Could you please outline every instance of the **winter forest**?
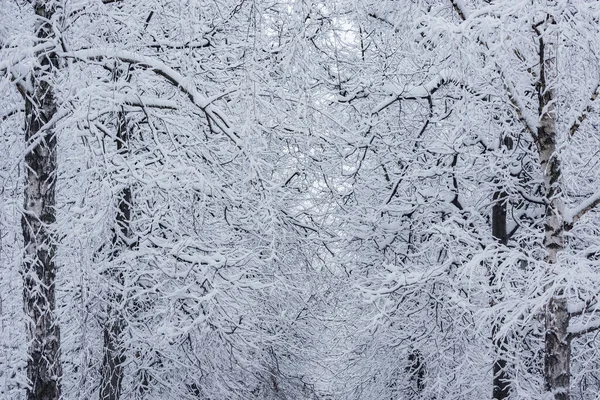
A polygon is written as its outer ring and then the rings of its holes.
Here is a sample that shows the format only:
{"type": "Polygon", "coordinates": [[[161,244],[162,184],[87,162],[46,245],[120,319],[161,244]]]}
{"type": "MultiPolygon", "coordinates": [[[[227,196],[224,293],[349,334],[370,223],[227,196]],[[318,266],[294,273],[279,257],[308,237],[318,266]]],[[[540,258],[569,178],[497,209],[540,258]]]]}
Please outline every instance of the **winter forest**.
{"type": "Polygon", "coordinates": [[[589,0],[0,0],[0,400],[342,400],[599,399],[600,381],[600,2],[589,0]]]}

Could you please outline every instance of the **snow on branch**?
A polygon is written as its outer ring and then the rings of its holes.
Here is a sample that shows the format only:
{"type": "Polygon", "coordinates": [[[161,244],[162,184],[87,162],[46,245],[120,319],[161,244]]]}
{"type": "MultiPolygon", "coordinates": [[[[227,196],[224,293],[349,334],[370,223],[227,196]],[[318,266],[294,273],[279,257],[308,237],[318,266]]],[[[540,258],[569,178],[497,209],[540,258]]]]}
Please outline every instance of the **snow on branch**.
{"type": "Polygon", "coordinates": [[[163,40],[163,41],[151,43],[147,46],[151,48],[156,48],[163,49],[161,48],[178,49],[191,49],[209,47],[210,45],[210,41],[204,38],[198,41],[189,41],[184,43],[180,43],[176,42],[163,40]]]}
{"type": "Polygon", "coordinates": [[[572,136],[576,133],[581,125],[587,118],[589,114],[593,111],[592,104],[598,97],[600,94],[600,83],[598,83],[595,88],[589,100],[589,103],[580,114],[576,119],[571,126],[569,130],[569,135],[572,136]]]}
{"type": "Polygon", "coordinates": [[[165,109],[177,109],[177,103],[173,101],[156,98],[151,98],[145,97],[132,93],[121,94],[107,91],[95,91],[94,94],[99,97],[113,100],[119,104],[135,107],[143,107],[165,109]]]}
{"type": "Polygon", "coordinates": [[[505,78],[504,74],[499,64],[496,63],[496,67],[503,81],[503,84],[508,96],[510,102],[515,112],[518,119],[522,124],[531,137],[535,139],[537,135],[537,130],[539,123],[534,119],[530,117],[526,111],[526,108],[516,93],[516,91],[511,82],[505,78]]]}
{"type": "Polygon", "coordinates": [[[211,100],[203,96],[198,92],[194,83],[189,79],[167,65],[160,61],[134,52],[105,49],[87,49],[68,52],[63,52],[59,54],[62,57],[67,57],[84,60],[103,59],[117,59],[126,63],[136,64],[150,69],[176,87],[189,98],[192,103],[203,111],[210,123],[211,121],[233,142],[239,147],[242,147],[240,139],[223,111],[211,104],[211,100]]]}
{"type": "Polygon", "coordinates": [[[0,63],[0,77],[9,73],[15,67],[20,63],[28,58],[51,50],[56,48],[56,43],[49,40],[31,48],[28,48],[20,52],[14,56],[6,59],[0,63]]]}
{"type": "Polygon", "coordinates": [[[467,8],[463,2],[462,0],[450,0],[451,3],[454,9],[462,20],[465,21],[469,17],[469,13],[467,8]]]}
{"type": "Polygon", "coordinates": [[[593,209],[600,204],[600,189],[590,196],[575,208],[565,210],[564,214],[564,218],[566,226],[566,229],[571,229],[576,222],[584,215],[589,211],[593,209]]]}
{"type": "Polygon", "coordinates": [[[14,115],[24,111],[23,107],[17,106],[19,107],[14,107],[4,111],[0,111],[0,121],[3,121],[14,115]]]}
{"type": "Polygon", "coordinates": [[[594,332],[600,329],[600,320],[592,320],[582,323],[572,323],[568,330],[571,337],[579,337],[588,333],[594,332]]]}
{"type": "Polygon", "coordinates": [[[29,66],[19,65],[24,61],[31,57],[35,57],[41,54],[52,50],[56,48],[56,42],[49,40],[32,47],[26,48],[13,56],[2,61],[0,61],[0,78],[8,76],[9,80],[14,83],[21,94],[25,97],[32,90],[27,85],[23,78],[29,74],[30,70],[29,66]]]}
{"type": "MultiPolygon", "coordinates": [[[[525,105],[520,100],[512,84],[506,77],[502,68],[498,62],[495,62],[495,67],[497,71],[502,79],[504,88],[506,91],[510,102],[514,109],[518,119],[531,136],[535,138],[538,125],[537,121],[536,121],[527,114],[525,105]]],[[[461,20],[466,22],[468,18],[480,15],[485,14],[482,10],[474,15],[472,15],[462,0],[450,0],[453,8],[459,16],[461,20]]],[[[479,38],[476,41],[487,50],[489,50],[489,45],[479,38]]]]}
{"type": "Polygon", "coordinates": [[[580,316],[586,313],[595,313],[600,311],[600,307],[598,307],[597,300],[597,295],[594,296],[584,301],[582,301],[576,304],[570,304],[568,308],[569,315],[572,317],[580,316]]]}
{"type": "MultiPolygon", "coordinates": [[[[206,250],[201,250],[202,246],[197,246],[192,240],[186,239],[176,242],[171,242],[159,237],[150,235],[144,238],[149,245],[166,250],[168,254],[178,261],[190,264],[192,267],[196,265],[210,267],[217,269],[223,267],[227,264],[227,257],[217,250],[208,255],[206,250]]],[[[179,277],[185,277],[190,274],[188,272],[179,277]]],[[[172,277],[178,277],[176,275],[168,274],[172,277]]]]}
{"type": "Polygon", "coordinates": [[[385,85],[384,88],[390,94],[389,98],[377,105],[371,114],[376,114],[388,107],[396,101],[399,100],[405,100],[428,99],[441,87],[446,84],[451,82],[455,82],[444,69],[436,77],[422,85],[412,87],[398,92],[396,87],[392,85],[385,85]]]}

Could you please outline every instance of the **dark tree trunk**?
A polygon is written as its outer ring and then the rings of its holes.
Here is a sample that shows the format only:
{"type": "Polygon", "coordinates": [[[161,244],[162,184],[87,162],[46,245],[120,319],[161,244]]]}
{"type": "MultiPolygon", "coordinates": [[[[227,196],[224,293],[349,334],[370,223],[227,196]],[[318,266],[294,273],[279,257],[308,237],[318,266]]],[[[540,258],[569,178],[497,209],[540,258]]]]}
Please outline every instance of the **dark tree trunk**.
{"type": "MultiPolygon", "coordinates": [[[[124,372],[124,365],[126,358],[123,342],[123,335],[126,325],[122,307],[123,297],[120,291],[124,283],[123,272],[116,268],[110,272],[109,280],[114,280],[117,288],[109,293],[109,305],[107,311],[107,318],[103,329],[104,353],[101,373],[100,400],[120,400],[122,383],[124,372]]],[[[115,260],[122,250],[131,247],[131,231],[132,195],[130,187],[124,187],[117,196],[117,211],[115,225],[113,229],[112,250],[109,257],[110,261],[115,260]]],[[[117,126],[116,145],[118,154],[126,158],[129,151],[129,130],[125,112],[121,110],[117,115],[117,126]]]]}
{"type": "MultiPolygon", "coordinates": [[[[498,333],[504,321],[501,319],[495,320],[492,326],[492,338],[495,358],[493,365],[493,399],[498,400],[503,400],[508,398],[510,394],[510,376],[507,370],[508,364],[505,355],[507,352],[507,337],[498,338],[498,333]]],[[[508,244],[508,234],[506,225],[507,213],[507,195],[503,188],[498,188],[494,194],[493,198],[495,203],[492,209],[492,235],[499,244],[505,246],[508,244]]],[[[501,300],[501,293],[497,290],[492,290],[492,297],[490,301],[492,307],[501,300]]],[[[490,286],[493,287],[496,283],[496,266],[494,266],[490,275],[490,286]]],[[[497,182],[498,186],[503,183],[497,182]]]]}
{"type": "Polygon", "coordinates": [[[408,359],[410,364],[407,369],[410,374],[412,380],[415,382],[416,390],[415,390],[417,394],[421,394],[425,388],[425,361],[419,350],[414,350],[409,353],[408,359]]]}
{"type": "MultiPolygon", "coordinates": [[[[52,75],[58,67],[57,57],[54,52],[46,52],[38,55],[39,66],[35,67],[31,75],[32,92],[25,93],[25,134],[26,146],[31,148],[25,155],[25,175],[24,208],[21,223],[24,242],[23,278],[24,286],[23,295],[28,347],[27,374],[30,385],[26,390],[28,400],[58,400],[61,395],[60,331],[55,312],[55,281],[57,269],[54,259],[56,249],[55,236],[53,232],[55,221],[55,190],[57,174],[57,139],[54,130],[54,120],[58,110],[51,81],[52,75]]],[[[37,17],[36,36],[39,42],[55,38],[51,22],[55,9],[41,1],[37,1],[34,6],[37,17]]]]}

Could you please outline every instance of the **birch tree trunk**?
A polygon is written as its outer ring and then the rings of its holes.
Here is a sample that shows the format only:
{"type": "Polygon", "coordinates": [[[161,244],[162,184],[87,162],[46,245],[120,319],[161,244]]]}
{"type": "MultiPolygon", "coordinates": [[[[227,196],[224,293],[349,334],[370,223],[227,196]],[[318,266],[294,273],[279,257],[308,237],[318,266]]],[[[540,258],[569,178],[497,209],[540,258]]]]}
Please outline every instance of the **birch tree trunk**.
{"type": "MultiPolygon", "coordinates": [[[[25,134],[26,146],[30,148],[25,157],[25,171],[24,209],[21,221],[24,244],[23,277],[24,288],[23,294],[28,346],[27,375],[30,385],[27,389],[27,400],[59,400],[61,393],[60,331],[55,312],[55,280],[57,269],[54,259],[56,247],[53,231],[55,222],[55,186],[57,174],[57,140],[53,127],[57,111],[57,106],[50,77],[58,67],[57,55],[53,52],[44,52],[38,56],[38,63],[31,73],[32,91],[23,93],[25,98],[25,134]]],[[[34,6],[37,17],[36,28],[36,37],[38,41],[53,40],[55,35],[51,23],[55,10],[51,2],[37,1],[34,6]]]]}
{"type": "MultiPolygon", "coordinates": [[[[555,275],[559,262],[558,255],[564,248],[564,202],[562,188],[562,174],[560,160],[557,151],[556,97],[554,88],[548,84],[550,74],[553,70],[555,61],[548,51],[549,47],[545,41],[540,28],[550,23],[552,17],[548,16],[545,22],[534,27],[538,35],[540,75],[537,84],[539,111],[539,125],[535,139],[539,154],[541,169],[543,173],[546,197],[544,246],[546,251],[547,276],[555,275]]],[[[568,400],[570,387],[570,370],[571,338],[568,332],[570,318],[563,289],[559,289],[554,292],[545,308],[545,348],[544,371],[545,390],[556,400],[568,400]]]]}

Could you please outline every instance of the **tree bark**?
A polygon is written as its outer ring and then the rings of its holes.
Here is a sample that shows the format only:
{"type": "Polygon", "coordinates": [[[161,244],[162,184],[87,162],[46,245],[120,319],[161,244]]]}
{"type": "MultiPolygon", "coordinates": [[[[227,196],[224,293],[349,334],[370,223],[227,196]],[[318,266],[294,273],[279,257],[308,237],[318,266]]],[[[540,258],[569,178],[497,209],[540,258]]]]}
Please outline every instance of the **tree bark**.
{"type": "MultiPolygon", "coordinates": [[[[492,338],[495,358],[493,365],[493,400],[503,400],[508,398],[510,394],[510,384],[511,378],[507,370],[508,363],[504,356],[507,351],[507,337],[497,338],[498,333],[504,321],[505,320],[501,319],[493,322],[492,329],[492,338]]],[[[493,238],[501,245],[506,246],[508,243],[508,234],[506,226],[508,195],[502,188],[498,188],[494,194],[493,198],[495,202],[492,211],[492,218],[491,225],[493,238]]],[[[490,300],[491,306],[493,306],[501,301],[501,294],[499,290],[492,289],[492,296],[490,300]]],[[[490,275],[490,286],[493,288],[496,284],[496,266],[494,266],[490,275]]],[[[502,184],[498,181],[498,185],[502,184]]]]}
{"type": "MultiPolygon", "coordinates": [[[[564,250],[564,202],[562,188],[562,172],[557,150],[557,132],[555,103],[556,99],[554,88],[547,84],[549,72],[553,71],[554,65],[554,59],[547,52],[547,46],[539,27],[550,23],[552,19],[549,15],[544,23],[534,27],[538,35],[540,66],[540,74],[537,86],[539,113],[539,125],[535,139],[540,159],[540,165],[543,173],[546,196],[544,245],[546,253],[547,276],[554,276],[559,263],[558,254],[564,250]]],[[[563,289],[558,289],[552,295],[545,307],[545,347],[544,372],[545,390],[553,398],[557,400],[568,400],[570,392],[570,370],[571,340],[568,330],[570,319],[563,289]]]]}
{"type": "MultiPolygon", "coordinates": [[[[123,335],[126,325],[122,307],[123,297],[119,290],[124,286],[123,272],[117,269],[110,272],[110,277],[116,281],[117,289],[109,293],[109,304],[107,312],[107,320],[104,325],[103,332],[104,348],[103,361],[101,373],[100,400],[119,400],[121,396],[122,382],[124,374],[124,365],[126,358],[123,340],[123,335]]],[[[130,247],[132,204],[132,195],[130,187],[124,187],[117,196],[117,213],[113,230],[112,249],[108,261],[114,261],[123,250],[130,247]]],[[[129,151],[129,130],[125,113],[122,109],[117,115],[117,130],[116,141],[117,153],[125,158],[129,151]]]]}
{"type": "Polygon", "coordinates": [[[407,369],[410,374],[411,380],[413,380],[415,384],[415,393],[420,394],[425,390],[425,361],[420,351],[418,350],[414,350],[409,353],[408,357],[409,365],[407,369]]]}
{"type": "MultiPolygon", "coordinates": [[[[53,232],[55,221],[55,186],[57,174],[57,139],[53,127],[53,119],[57,113],[57,105],[50,77],[58,67],[57,55],[51,51],[38,54],[39,65],[33,69],[30,80],[32,87],[31,92],[23,93],[25,98],[25,139],[26,147],[32,147],[25,155],[25,171],[24,209],[21,221],[24,243],[23,278],[23,295],[28,347],[27,374],[30,386],[26,389],[27,400],[58,400],[61,395],[60,331],[55,312],[55,282],[57,267],[54,260],[56,249],[55,236],[53,232]]],[[[55,11],[54,7],[38,0],[33,7],[37,16],[36,37],[39,42],[55,38],[51,22],[55,11]]]]}

